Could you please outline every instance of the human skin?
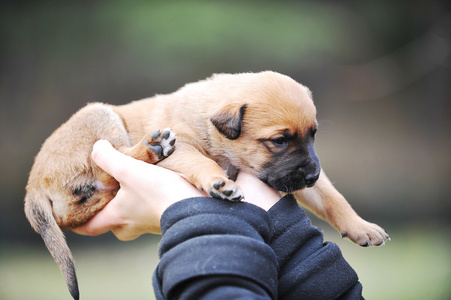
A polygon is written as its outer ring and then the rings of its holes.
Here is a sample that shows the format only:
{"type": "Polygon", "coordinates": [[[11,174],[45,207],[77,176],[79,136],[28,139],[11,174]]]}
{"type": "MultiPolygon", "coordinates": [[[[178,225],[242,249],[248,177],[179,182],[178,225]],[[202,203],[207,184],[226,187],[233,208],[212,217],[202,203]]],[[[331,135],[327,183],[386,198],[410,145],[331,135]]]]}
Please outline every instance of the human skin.
{"type": "MultiPolygon", "coordinates": [[[[189,183],[178,174],[172,171],[134,159],[114,149],[108,141],[100,140],[93,145],[92,158],[97,165],[116,179],[120,184],[120,188],[116,196],[95,216],[87,223],[72,230],[78,234],[95,236],[111,231],[120,240],[125,241],[132,240],[145,233],[161,234],[160,225],[160,220],[163,213],[169,206],[181,200],[194,197],[206,197],[208,196],[189,183]]],[[[270,188],[256,177],[247,173],[240,172],[236,181],[245,195],[244,201],[258,206],[265,210],[269,210],[280,198],[280,193],[270,188]]]]}

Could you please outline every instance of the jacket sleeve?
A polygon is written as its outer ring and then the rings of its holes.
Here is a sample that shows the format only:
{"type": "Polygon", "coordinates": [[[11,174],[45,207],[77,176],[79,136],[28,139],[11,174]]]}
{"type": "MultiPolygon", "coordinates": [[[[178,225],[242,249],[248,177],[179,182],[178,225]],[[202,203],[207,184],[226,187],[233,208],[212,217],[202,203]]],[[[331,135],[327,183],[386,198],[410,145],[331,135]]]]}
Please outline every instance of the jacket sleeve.
{"type": "Polygon", "coordinates": [[[322,232],[311,224],[310,220],[292,195],[286,195],[267,212],[272,220],[273,232],[270,244],[276,254],[279,265],[278,293],[279,299],[362,299],[362,287],[355,272],[345,260],[336,244],[330,243],[324,243],[322,232]]]}
{"type": "Polygon", "coordinates": [[[271,224],[268,214],[263,210],[253,205],[245,203],[236,203],[208,198],[194,198],[181,201],[168,208],[164,213],[161,220],[162,238],[159,251],[160,262],[153,276],[153,285],[157,299],[276,299],[277,295],[277,276],[278,266],[276,256],[268,243],[271,237],[271,224]]]}

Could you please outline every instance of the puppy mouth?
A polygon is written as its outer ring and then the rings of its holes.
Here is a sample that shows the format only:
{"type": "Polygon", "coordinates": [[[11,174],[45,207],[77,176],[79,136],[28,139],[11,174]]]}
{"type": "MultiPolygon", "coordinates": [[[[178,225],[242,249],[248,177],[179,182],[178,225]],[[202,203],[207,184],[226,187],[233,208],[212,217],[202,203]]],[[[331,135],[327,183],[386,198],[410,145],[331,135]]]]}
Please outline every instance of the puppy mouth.
{"type": "Polygon", "coordinates": [[[277,178],[271,179],[267,178],[262,180],[270,187],[281,192],[290,193],[307,188],[313,187],[316,182],[317,178],[307,179],[298,175],[299,176],[289,176],[281,178],[277,178]]]}
{"type": "Polygon", "coordinates": [[[287,193],[291,193],[306,188],[310,188],[314,186],[318,179],[320,175],[320,169],[318,165],[315,170],[309,171],[304,170],[306,169],[297,168],[294,170],[288,171],[280,171],[278,172],[274,170],[262,172],[259,177],[264,182],[270,187],[276,190],[287,193]]]}
{"type": "Polygon", "coordinates": [[[301,190],[308,186],[304,185],[306,184],[298,184],[295,186],[288,186],[282,183],[279,182],[275,184],[269,184],[269,186],[276,190],[287,193],[292,193],[298,190],[301,190]]]}
{"type": "Polygon", "coordinates": [[[260,170],[260,179],[273,189],[286,193],[290,193],[307,188],[313,187],[320,175],[321,169],[319,160],[314,150],[312,142],[308,146],[308,154],[302,149],[296,152],[295,150],[276,156],[260,170]]]}

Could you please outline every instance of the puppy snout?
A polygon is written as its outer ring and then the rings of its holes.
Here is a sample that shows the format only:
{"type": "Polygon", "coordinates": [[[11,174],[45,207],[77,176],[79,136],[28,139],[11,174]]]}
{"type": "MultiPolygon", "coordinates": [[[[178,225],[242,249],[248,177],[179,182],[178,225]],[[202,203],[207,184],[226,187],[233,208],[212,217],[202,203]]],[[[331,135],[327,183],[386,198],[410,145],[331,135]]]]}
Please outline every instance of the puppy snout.
{"type": "Polygon", "coordinates": [[[314,173],[316,174],[309,173],[311,174],[307,174],[304,178],[305,178],[305,182],[307,187],[311,187],[315,184],[319,177],[319,173],[314,173]]]}
{"type": "Polygon", "coordinates": [[[315,184],[319,177],[321,168],[320,170],[319,164],[318,164],[313,161],[308,161],[308,162],[304,164],[298,168],[299,171],[302,175],[304,179],[305,185],[307,187],[311,187],[315,184]]]}

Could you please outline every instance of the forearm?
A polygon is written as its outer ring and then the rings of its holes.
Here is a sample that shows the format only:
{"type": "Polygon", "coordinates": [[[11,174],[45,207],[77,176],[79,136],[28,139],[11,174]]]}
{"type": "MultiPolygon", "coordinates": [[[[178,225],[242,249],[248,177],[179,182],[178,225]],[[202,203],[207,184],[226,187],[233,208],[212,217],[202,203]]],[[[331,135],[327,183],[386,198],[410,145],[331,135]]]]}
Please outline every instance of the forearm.
{"type": "Polygon", "coordinates": [[[158,299],[202,299],[207,297],[215,299],[241,297],[256,299],[273,299],[277,297],[277,262],[274,252],[268,245],[271,235],[271,224],[266,212],[256,206],[244,203],[235,203],[209,198],[194,198],[182,201],[173,205],[166,210],[161,219],[162,238],[160,249],[160,262],[154,274],[154,288],[158,299]]]}
{"type": "Polygon", "coordinates": [[[268,212],[272,222],[274,232],[270,244],[277,256],[279,267],[279,282],[278,293],[279,299],[337,299],[341,297],[348,299],[361,299],[362,287],[355,272],[344,259],[337,245],[330,243],[324,243],[322,234],[319,229],[311,225],[310,220],[291,195],[287,195],[272,208],[268,212]]]}

